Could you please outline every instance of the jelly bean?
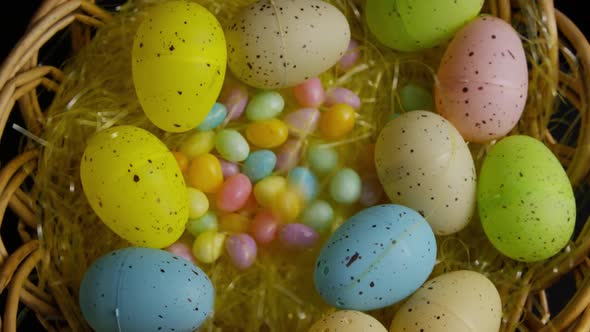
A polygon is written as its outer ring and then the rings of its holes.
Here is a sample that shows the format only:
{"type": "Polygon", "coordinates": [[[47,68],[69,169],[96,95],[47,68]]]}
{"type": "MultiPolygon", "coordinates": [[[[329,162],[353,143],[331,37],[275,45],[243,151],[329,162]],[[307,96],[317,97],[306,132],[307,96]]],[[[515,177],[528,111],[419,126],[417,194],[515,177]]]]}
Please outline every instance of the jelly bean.
{"type": "Polygon", "coordinates": [[[287,140],[288,134],[288,128],[283,121],[276,119],[270,119],[268,120],[262,120],[249,124],[246,130],[246,135],[248,139],[252,144],[261,148],[274,148],[280,146],[287,140]]]}
{"type": "Polygon", "coordinates": [[[282,192],[275,198],[273,206],[271,208],[273,212],[277,214],[283,222],[288,223],[293,222],[299,215],[303,207],[303,199],[298,191],[294,188],[288,188],[282,192]]]}
{"type": "Polygon", "coordinates": [[[257,121],[270,119],[275,117],[281,113],[285,105],[284,100],[280,93],[273,91],[261,91],[253,97],[249,103],[246,108],[246,116],[248,120],[253,121],[257,121]]]}
{"type": "Polygon", "coordinates": [[[248,230],[250,225],[250,221],[248,217],[242,214],[238,213],[231,213],[225,214],[220,216],[219,225],[220,230],[225,232],[234,233],[242,233],[248,230]]]}
{"type": "Polygon", "coordinates": [[[224,178],[227,178],[236,174],[239,172],[239,166],[235,163],[227,161],[223,159],[219,159],[220,165],[221,165],[222,173],[224,178]]]}
{"type": "Polygon", "coordinates": [[[207,193],[213,193],[218,190],[223,182],[223,176],[219,160],[214,156],[208,153],[196,157],[190,163],[188,171],[188,182],[190,186],[207,193]]]}
{"type": "Polygon", "coordinates": [[[325,105],[329,107],[338,104],[347,104],[357,111],[360,108],[361,104],[360,98],[352,91],[348,89],[340,87],[335,87],[328,90],[325,105]]]}
{"type": "Polygon", "coordinates": [[[179,151],[174,151],[172,152],[175,158],[182,173],[184,173],[187,171],[189,163],[189,160],[187,156],[183,153],[179,151]]]}
{"type": "Polygon", "coordinates": [[[232,162],[237,162],[245,160],[249,154],[250,150],[248,143],[240,133],[234,130],[226,129],[219,131],[215,137],[215,147],[219,154],[225,159],[232,162]]]}
{"type": "Polygon", "coordinates": [[[189,160],[191,160],[200,155],[208,153],[213,149],[214,143],[215,133],[211,131],[203,131],[201,132],[197,131],[183,141],[182,145],[180,147],[180,151],[186,155],[189,160]]]}
{"type": "Polygon", "coordinates": [[[219,103],[215,103],[202,123],[199,124],[196,129],[201,131],[205,131],[214,129],[221,125],[225,119],[228,113],[227,109],[223,104],[219,103]]]}
{"type": "Polygon", "coordinates": [[[318,189],[318,185],[317,180],[315,176],[308,168],[304,167],[296,167],[289,172],[287,180],[290,185],[298,190],[301,194],[305,201],[309,201],[314,199],[317,195],[318,189]]]}
{"type": "Polygon", "coordinates": [[[279,234],[279,238],[282,244],[290,248],[303,249],[312,247],[317,241],[319,237],[318,233],[313,229],[303,224],[295,223],[290,223],[292,224],[287,224],[282,227],[279,234]]]}
{"type": "Polygon", "coordinates": [[[302,144],[301,140],[293,139],[288,139],[285,143],[279,150],[277,153],[277,159],[276,170],[280,172],[284,172],[290,170],[298,164],[301,152],[302,144]]]}
{"type": "Polygon", "coordinates": [[[241,207],[240,213],[249,217],[256,213],[257,211],[260,207],[255,198],[255,196],[253,192],[249,195],[249,196],[246,202],[242,208],[241,207]]]}
{"type": "Polygon", "coordinates": [[[175,243],[166,248],[165,250],[175,255],[183,258],[193,263],[194,264],[196,263],[195,259],[192,253],[191,247],[185,243],[179,241],[175,243]]]}
{"type": "Polygon", "coordinates": [[[406,112],[418,110],[433,111],[434,109],[434,103],[432,94],[427,90],[422,87],[412,83],[406,85],[400,90],[399,95],[403,110],[406,112]]]}
{"type": "Polygon", "coordinates": [[[361,185],[361,193],[359,201],[363,206],[368,207],[375,205],[380,202],[384,194],[382,186],[377,177],[372,176],[370,177],[366,177],[362,178],[361,185]]]}
{"type": "Polygon", "coordinates": [[[212,263],[216,261],[221,255],[223,251],[223,247],[225,239],[225,234],[214,231],[205,231],[197,236],[193,244],[192,251],[193,255],[199,262],[204,263],[212,263]]]}
{"type": "Polygon", "coordinates": [[[254,188],[254,195],[256,200],[261,206],[266,207],[270,207],[273,205],[276,198],[281,193],[287,189],[287,180],[283,177],[275,175],[265,178],[257,183],[254,188]]]}
{"type": "Polygon", "coordinates": [[[353,108],[347,104],[337,104],[332,106],[326,111],[321,114],[319,125],[320,131],[323,137],[327,139],[335,139],[342,138],[352,130],[354,126],[356,114],[353,108]]]}
{"type": "Polygon", "coordinates": [[[325,97],[325,93],[321,82],[319,78],[315,77],[307,80],[300,84],[294,87],[293,92],[295,98],[300,105],[304,107],[310,107],[315,108],[320,106],[324,101],[325,97]]]}
{"type": "Polygon", "coordinates": [[[338,165],[339,156],[336,150],[330,147],[317,144],[311,146],[308,150],[307,156],[310,166],[315,172],[320,173],[326,173],[334,169],[338,165]]]}
{"type": "Polygon", "coordinates": [[[247,234],[234,234],[229,237],[226,241],[225,246],[227,252],[234,266],[241,270],[246,269],[251,266],[254,262],[256,258],[257,252],[257,248],[256,243],[252,237],[247,234]]]}
{"type": "Polygon", "coordinates": [[[316,130],[320,116],[320,112],[316,109],[312,108],[304,108],[290,113],[285,116],[284,120],[289,130],[289,133],[294,136],[304,137],[312,133],[316,130]]]}
{"type": "Polygon", "coordinates": [[[333,200],[339,203],[348,204],[356,202],[360,198],[361,188],[361,181],[359,175],[352,169],[346,168],[338,171],[331,180],[330,185],[330,193],[333,200]]]}
{"type": "Polygon", "coordinates": [[[188,192],[189,206],[189,218],[193,219],[198,218],[204,215],[208,211],[209,207],[209,202],[207,196],[201,191],[191,187],[186,188],[188,192]]]}
{"type": "Polygon", "coordinates": [[[217,231],[218,227],[218,219],[216,214],[212,211],[208,211],[202,216],[196,219],[191,219],[186,223],[186,228],[195,238],[199,234],[206,231],[217,231]]]}
{"type": "Polygon", "coordinates": [[[224,182],[216,197],[217,208],[226,212],[233,212],[238,210],[245,205],[252,190],[252,185],[248,177],[243,174],[239,173],[232,176],[224,182]]]}
{"type": "Polygon", "coordinates": [[[304,211],[301,218],[302,223],[314,229],[318,232],[323,232],[329,229],[333,222],[334,216],[334,211],[332,207],[328,202],[322,200],[318,200],[309,204],[304,211]]]}
{"type": "Polygon", "coordinates": [[[351,38],[348,48],[346,52],[339,61],[338,68],[343,71],[346,71],[353,67],[358,61],[360,57],[359,45],[357,41],[351,38]]]}
{"type": "Polygon", "coordinates": [[[252,182],[256,182],[266,177],[271,174],[275,167],[277,158],[273,151],[267,150],[259,150],[251,153],[245,161],[242,167],[242,173],[246,175],[252,182]]]}
{"type": "Polygon", "coordinates": [[[223,89],[220,99],[221,103],[226,106],[228,111],[227,118],[229,120],[233,120],[237,119],[241,116],[245,109],[248,101],[248,93],[246,87],[242,85],[237,85],[229,85],[223,89]]]}
{"type": "Polygon", "coordinates": [[[270,243],[275,239],[280,221],[277,215],[269,211],[262,211],[256,214],[250,226],[250,232],[256,241],[260,244],[266,244],[270,243]]]}

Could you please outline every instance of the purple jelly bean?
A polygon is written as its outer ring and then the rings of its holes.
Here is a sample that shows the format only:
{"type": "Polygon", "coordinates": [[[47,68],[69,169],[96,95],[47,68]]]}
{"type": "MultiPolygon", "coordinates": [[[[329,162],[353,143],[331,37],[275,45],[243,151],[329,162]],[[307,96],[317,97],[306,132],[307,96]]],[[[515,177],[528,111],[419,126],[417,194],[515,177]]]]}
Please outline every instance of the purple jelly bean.
{"type": "Polygon", "coordinates": [[[285,172],[291,169],[297,165],[300,157],[302,145],[302,141],[295,139],[288,139],[281,147],[277,153],[277,161],[275,169],[280,172],[285,172]]]}
{"type": "Polygon", "coordinates": [[[306,225],[297,223],[292,223],[284,226],[280,229],[279,239],[286,247],[302,249],[311,247],[318,241],[319,235],[314,229],[306,225]]]}
{"type": "Polygon", "coordinates": [[[339,61],[339,67],[342,71],[346,71],[353,67],[358,61],[360,57],[359,45],[357,41],[351,38],[348,48],[346,52],[339,61]]]}
{"type": "Polygon", "coordinates": [[[226,121],[238,119],[244,111],[248,102],[248,93],[246,88],[242,85],[232,85],[225,89],[224,90],[220,99],[220,102],[226,107],[228,111],[226,121]]]}
{"type": "Polygon", "coordinates": [[[353,109],[357,110],[360,108],[361,104],[360,98],[352,91],[348,89],[340,87],[336,87],[329,90],[328,89],[326,101],[325,103],[327,107],[337,104],[346,104],[350,105],[353,109]]]}
{"type": "Polygon", "coordinates": [[[225,245],[226,250],[233,264],[239,269],[246,269],[252,265],[256,259],[257,252],[257,248],[255,240],[250,236],[246,234],[233,234],[226,240],[225,245]]]}
{"type": "Polygon", "coordinates": [[[361,195],[359,201],[363,206],[368,207],[375,205],[380,201],[383,195],[383,189],[379,181],[376,177],[370,177],[368,178],[363,178],[361,181],[361,195]]]}
{"type": "Polygon", "coordinates": [[[289,129],[291,135],[304,137],[315,131],[317,127],[320,113],[317,109],[311,108],[304,108],[290,113],[285,116],[284,121],[287,125],[289,129]]]}
{"type": "Polygon", "coordinates": [[[222,173],[224,178],[228,178],[238,173],[239,171],[239,167],[237,164],[227,161],[223,159],[219,158],[220,166],[221,164],[222,173]]]}

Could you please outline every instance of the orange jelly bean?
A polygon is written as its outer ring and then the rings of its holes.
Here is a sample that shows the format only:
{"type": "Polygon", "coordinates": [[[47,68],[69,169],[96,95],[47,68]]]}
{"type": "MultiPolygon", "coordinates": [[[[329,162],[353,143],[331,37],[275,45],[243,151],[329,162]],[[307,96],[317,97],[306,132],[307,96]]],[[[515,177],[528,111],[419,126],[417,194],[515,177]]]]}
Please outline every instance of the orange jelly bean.
{"type": "Polygon", "coordinates": [[[288,134],[288,129],[283,121],[274,118],[271,119],[253,122],[246,128],[246,138],[254,145],[261,148],[274,148],[280,146],[287,140],[288,134]]]}
{"type": "Polygon", "coordinates": [[[214,193],[219,189],[223,182],[223,176],[221,166],[219,160],[214,156],[210,154],[204,154],[194,158],[190,163],[188,171],[188,181],[191,186],[205,193],[214,193]]]}
{"type": "Polygon", "coordinates": [[[332,106],[321,114],[319,126],[322,136],[327,139],[338,139],[343,137],[347,134],[351,132],[354,126],[356,114],[353,108],[347,104],[337,104],[332,106]]]}
{"type": "Polygon", "coordinates": [[[172,152],[175,158],[182,173],[184,173],[187,171],[189,163],[188,157],[183,153],[178,151],[174,151],[172,152]]]}
{"type": "Polygon", "coordinates": [[[250,221],[248,217],[242,214],[238,213],[230,213],[221,216],[219,220],[219,227],[220,231],[232,233],[245,233],[249,231],[250,225],[250,221]]]}

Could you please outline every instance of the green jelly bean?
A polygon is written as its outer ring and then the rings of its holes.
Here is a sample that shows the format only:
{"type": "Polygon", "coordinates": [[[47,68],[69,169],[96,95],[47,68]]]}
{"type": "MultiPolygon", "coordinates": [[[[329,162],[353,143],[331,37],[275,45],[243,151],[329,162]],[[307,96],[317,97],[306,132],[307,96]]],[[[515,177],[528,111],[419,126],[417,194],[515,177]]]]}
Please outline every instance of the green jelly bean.
{"type": "Polygon", "coordinates": [[[399,94],[403,110],[407,112],[410,111],[420,110],[429,111],[434,111],[434,104],[433,97],[430,91],[416,84],[411,83],[406,85],[400,90],[399,94]]]}
{"type": "Polygon", "coordinates": [[[275,117],[279,115],[283,110],[285,103],[283,98],[280,93],[273,91],[262,91],[255,95],[252,99],[247,106],[246,111],[246,116],[248,120],[253,121],[257,121],[270,119],[275,117]]]}
{"type": "Polygon", "coordinates": [[[319,232],[323,232],[329,229],[333,222],[334,215],[334,211],[332,207],[328,202],[322,200],[318,200],[309,204],[306,208],[301,218],[302,223],[314,229],[319,232]]]}
{"type": "Polygon", "coordinates": [[[198,218],[189,220],[186,225],[186,229],[195,237],[202,233],[206,231],[217,231],[218,227],[218,220],[216,215],[213,211],[208,211],[202,216],[198,218]]]}
{"type": "Polygon", "coordinates": [[[225,129],[218,132],[215,138],[215,147],[218,153],[226,160],[233,162],[239,162],[245,160],[248,156],[250,152],[250,148],[246,140],[240,133],[235,130],[225,129]]]}
{"type": "Polygon", "coordinates": [[[337,151],[330,147],[326,147],[318,144],[310,147],[307,154],[309,163],[312,170],[318,173],[326,173],[332,170],[337,166],[339,157],[337,151]]]}
{"type": "Polygon", "coordinates": [[[330,193],[333,200],[339,203],[346,204],[350,204],[356,202],[360,198],[361,190],[361,180],[358,174],[352,169],[346,168],[338,171],[331,180],[330,185],[330,193]]]}

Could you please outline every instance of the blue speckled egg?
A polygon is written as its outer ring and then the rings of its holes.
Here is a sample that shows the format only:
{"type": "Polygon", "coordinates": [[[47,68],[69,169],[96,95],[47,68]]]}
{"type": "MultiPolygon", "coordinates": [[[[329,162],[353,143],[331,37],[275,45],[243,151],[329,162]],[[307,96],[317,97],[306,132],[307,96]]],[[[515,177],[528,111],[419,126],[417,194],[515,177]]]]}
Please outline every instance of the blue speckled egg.
{"type": "Polygon", "coordinates": [[[242,173],[246,175],[252,182],[256,182],[270,175],[276,166],[277,158],[274,152],[269,150],[257,150],[259,151],[252,152],[246,159],[242,167],[242,173]]]}
{"type": "Polygon", "coordinates": [[[125,331],[193,331],[201,325],[213,308],[214,289],[207,275],[191,262],[162,250],[137,247],[130,247],[106,254],[93,263],[86,272],[80,286],[79,300],[83,315],[94,330],[98,332],[125,331]]]}
{"type": "Polygon", "coordinates": [[[426,220],[416,211],[400,205],[387,204],[370,207],[353,216],[335,231],[322,249],[315,266],[314,276],[315,286],[320,295],[330,304],[339,308],[364,311],[382,308],[400,301],[410,295],[424,283],[433,269],[436,257],[436,242],[432,229],[426,220]]]}
{"type": "Polygon", "coordinates": [[[206,117],[196,128],[197,130],[202,131],[206,131],[214,129],[221,125],[225,119],[228,113],[227,107],[220,103],[216,102],[211,109],[206,117]]]}
{"type": "Polygon", "coordinates": [[[295,167],[289,172],[288,176],[288,180],[289,184],[297,188],[298,188],[306,201],[311,201],[317,196],[318,192],[318,182],[315,176],[308,168],[304,167],[295,167]]]}

